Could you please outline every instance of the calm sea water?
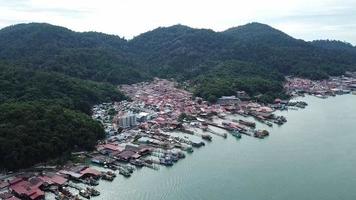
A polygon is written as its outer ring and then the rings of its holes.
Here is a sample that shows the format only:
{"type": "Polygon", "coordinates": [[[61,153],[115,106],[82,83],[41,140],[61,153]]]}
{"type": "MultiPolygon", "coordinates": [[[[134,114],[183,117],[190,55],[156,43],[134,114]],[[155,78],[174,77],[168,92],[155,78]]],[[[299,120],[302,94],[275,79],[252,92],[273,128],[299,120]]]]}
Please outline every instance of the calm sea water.
{"type": "MultiPolygon", "coordinates": [[[[102,181],[98,187],[102,194],[97,199],[113,200],[117,199],[134,200],[228,200],[232,199],[253,200],[313,200],[317,199],[328,200],[351,200],[356,199],[356,95],[346,95],[325,99],[320,99],[313,97],[306,97],[301,99],[308,102],[309,106],[303,110],[282,112],[289,121],[281,127],[270,128],[271,134],[268,138],[261,140],[245,136],[240,141],[231,136],[226,139],[214,136],[213,141],[177,163],[171,168],[162,167],[157,171],[145,168],[135,171],[131,178],[126,179],[120,176],[112,183],[102,181]]],[[[258,128],[268,128],[259,123],[258,128]]]]}

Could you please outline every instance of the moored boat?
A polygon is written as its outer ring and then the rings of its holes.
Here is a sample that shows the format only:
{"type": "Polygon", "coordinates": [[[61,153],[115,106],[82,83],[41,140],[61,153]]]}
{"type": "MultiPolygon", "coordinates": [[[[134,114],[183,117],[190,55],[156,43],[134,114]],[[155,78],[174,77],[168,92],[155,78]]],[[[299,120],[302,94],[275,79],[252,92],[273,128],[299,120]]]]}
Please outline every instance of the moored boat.
{"type": "Polygon", "coordinates": [[[87,199],[90,199],[90,192],[88,190],[84,189],[79,191],[79,195],[87,199]]]}
{"type": "Polygon", "coordinates": [[[274,125],[272,123],[267,121],[266,124],[267,125],[271,127],[274,125]]]}
{"type": "Polygon", "coordinates": [[[143,161],[138,159],[132,159],[131,161],[130,159],[130,164],[134,165],[138,167],[143,167],[144,165],[143,161]]]}
{"type": "Polygon", "coordinates": [[[255,128],[256,127],[256,123],[248,121],[242,120],[237,121],[241,124],[251,127],[255,128]]]}
{"type": "Polygon", "coordinates": [[[87,187],[88,188],[86,188],[89,193],[90,191],[90,195],[93,196],[99,196],[100,194],[101,193],[97,190],[96,189],[87,187]]]}
{"type": "Polygon", "coordinates": [[[254,131],[254,137],[259,138],[263,138],[269,135],[269,132],[266,130],[258,130],[254,131]]]}
{"type": "Polygon", "coordinates": [[[109,181],[113,181],[114,179],[114,177],[107,174],[104,174],[102,177],[103,180],[109,181]]]}
{"type": "Polygon", "coordinates": [[[233,136],[239,139],[240,137],[241,139],[241,135],[239,131],[238,130],[234,130],[230,132],[233,136]]]}
{"type": "Polygon", "coordinates": [[[203,134],[202,137],[202,139],[209,141],[213,140],[212,139],[212,136],[211,136],[207,134],[203,134]]]}
{"type": "Polygon", "coordinates": [[[130,177],[131,175],[131,173],[125,169],[121,167],[120,169],[119,167],[119,173],[125,177],[130,177]]]}

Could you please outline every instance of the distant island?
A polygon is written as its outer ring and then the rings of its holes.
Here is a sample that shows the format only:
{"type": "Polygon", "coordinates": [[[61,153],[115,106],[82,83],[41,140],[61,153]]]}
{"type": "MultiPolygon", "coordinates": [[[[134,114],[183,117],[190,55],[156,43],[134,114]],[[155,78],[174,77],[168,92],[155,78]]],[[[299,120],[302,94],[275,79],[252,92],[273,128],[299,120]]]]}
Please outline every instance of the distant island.
{"type": "Polygon", "coordinates": [[[0,29],[0,160],[8,161],[0,163],[0,169],[14,170],[31,166],[37,163],[57,159],[52,162],[60,162],[68,157],[72,151],[89,150],[93,149],[97,141],[104,137],[104,130],[101,124],[90,118],[92,106],[105,102],[120,101],[129,98],[116,88],[120,84],[130,84],[151,80],[155,77],[178,80],[180,86],[192,92],[194,96],[200,97],[212,103],[216,102],[221,96],[235,95],[237,91],[243,91],[254,100],[263,103],[273,102],[277,98],[285,99],[289,97],[284,88],[285,79],[288,75],[315,80],[326,79],[330,76],[340,76],[349,71],[356,71],[356,47],[348,43],[337,41],[319,40],[311,42],[296,39],[265,24],[252,23],[219,32],[206,29],[196,29],[181,25],[158,28],[140,35],[130,40],[126,40],[117,36],[94,32],[75,32],[65,28],[47,24],[31,23],[15,25],[0,29]]]}

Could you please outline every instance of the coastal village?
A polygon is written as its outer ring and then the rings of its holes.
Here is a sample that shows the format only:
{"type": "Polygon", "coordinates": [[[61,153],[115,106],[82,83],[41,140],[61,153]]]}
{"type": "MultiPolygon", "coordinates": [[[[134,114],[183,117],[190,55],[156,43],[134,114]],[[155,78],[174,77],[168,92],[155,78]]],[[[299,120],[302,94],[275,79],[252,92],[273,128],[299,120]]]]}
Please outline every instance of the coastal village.
{"type": "MultiPolygon", "coordinates": [[[[72,162],[62,166],[54,166],[40,165],[24,171],[0,175],[0,200],[13,200],[24,199],[28,200],[49,199],[90,199],[100,195],[100,191],[95,188],[102,181],[112,181],[116,178],[128,178],[134,173],[136,169],[145,167],[156,171],[161,167],[170,167],[188,154],[193,153],[195,148],[200,148],[211,142],[217,137],[240,140],[244,137],[251,137],[257,139],[263,139],[273,134],[272,127],[281,126],[288,121],[284,116],[276,114],[275,110],[293,110],[306,108],[307,103],[301,101],[276,99],[273,104],[262,104],[252,100],[244,91],[238,91],[232,96],[224,96],[218,99],[217,103],[211,104],[183,89],[174,81],[156,78],[151,82],[146,82],[129,85],[120,85],[120,89],[129,97],[128,101],[105,103],[94,106],[92,117],[102,124],[106,133],[106,137],[103,141],[99,141],[94,152],[75,152],[72,156],[84,161],[80,162],[72,162]]],[[[288,77],[285,86],[287,93],[293,96],[313,95],[320,98],[351,93],[356,95],[356,73],[350,73],[340,77],[333,77],[328,80],[318,81],[288,77]]]]}

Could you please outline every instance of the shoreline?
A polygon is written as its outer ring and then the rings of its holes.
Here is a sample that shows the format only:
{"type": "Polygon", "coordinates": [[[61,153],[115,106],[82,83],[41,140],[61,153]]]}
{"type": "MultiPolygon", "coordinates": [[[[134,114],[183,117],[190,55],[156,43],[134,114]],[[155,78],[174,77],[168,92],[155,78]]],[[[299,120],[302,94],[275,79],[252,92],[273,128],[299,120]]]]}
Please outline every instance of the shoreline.
{"type": "MultiPolygon", "coordinates": [[[[159,168],[154,166],[171,166],[180,159],[184,159],[183,155],[189,152],[193,147],[198,148],[209,142],[211,139],[208,137],[203,138],[202,134],[198,134],[190,129],[201,129],[205,135],[215,134],[205,130],[204,132],[205,127],[203,127],[204,123],[208,118],[202,121],[203,117],[195,117],[195,120],[186,120],[185,118],[181,121],[189,127],[178,127],[184,132],[178,133],[184,137],[175,136],[175,138],[170,136],[169,132],[171,127],[163,130],[159,121],[155,121],[152,125],[160,125],[158,129],[152,129],[146,130],[140,136],[140,138],[147,137],[145,141],[140,141],[145,143],[148,142],[152,145],[146,144],[142,146],[142,144],[137,142],[138,139],[131,136],[136,136],[142,132],[137,130],[138,124],[133,127],[124,129],[119,135],[125,136],[122,140],[118,140],[115,142],[111,141],[112,138],[108,138],[107,142],[101,144],[97,146],[105,149],[97,149],[97,152],[93,155],[102,155],[105,159],[109,158],[113,158],[116,152],[121,150],[120,154],[121,153],[126,150],[126,146],[122,146],[122,144],[127,145],[128,141],[132,144],[128,147],[131,151],[135,152],[130,154],[128,161],[124,162],[126,157],[119,155],[120,159],[114,158],[115,161],[120,161],[111,166],[103,163],[99,163],[105,171],[115,171],[114,167],[124,176],[129,177],[134,170],[130,170],[131,166],[137,165],[140,168],[142,163],[131,163],[132,156],[139,156],[138,160],[145,157],[143,151],[141,152],[139,151],[146,149],[149,153],[151,157],[154,152],[154,157],[159,158],[158,160],[152,158],[143,162],[145,166],[153,169],[157,169],[159,168]],[[200,141],[190,141],[181,133],[187,134],[194,135],[199,138],[200,136],[200,141]],[[167,138],[170,143],[159,143],[159,141],[164,142],[167,138]],[[182,150],[181,151],[173,152],[169,150],[176,149],[182,150]],[[109,150],[112,152],[105,152],[101,152],[101,150],[109,150]],[[163,151],[157,151],[157,149],[163,149],[163,151]],[[191,124],[191,122],[198,122],[195,124],[191,124]],[[147,150],[148,146],[152,148],[147,150]],[[134,143],[132,139],[136,139],[134,143]],[[178,159],[179,153],[181,157],[178,159]],[[151,141],[153,140],[159,140],[157,141],[151,141]],[[112,170],[108,170],[109,167],[112,170]],[[165,159],[160,159],[163,157],[165,159]]],[[[239,121],[235,122],[227,120],[229,114],[236,112],[235,114],[240,114],[245,118],[245,112],[237,112],[237,108],[235,111],[227,110],[221,110],[218,105],[213,105],[214,112],[216,112],[214,120],[219,122],[226,121],[232,124],[225,125],[221,124],[218,126],[222,126],[228,134],[228,137],[234,137],[238,138],[238,136],[232,134],[232,131],[237,130],[240,132],[240,137],[243,130],[246,129],[250,131],[252,127],[248,128],[249,121],[245,120],[244,125],[239,123],[239,121]]],[[[254,112],[258,108],[265,107],[263,106],[254,104],[249,108],[253,108],[254,112]]],[[[86,185],[94,186],[89,182],[85,182],[83,187],[87,187],[86,185]]],[[[82,170],[91,169],[91,167],[87,168],[84,165],[82,170]]],[[[72,179],[71,175],[67,175],[67,180],[72,179]]],[[[63,173],[56,173],[56,175],[63,176],[63,173]]],[[[102,178],[104,176],[101,174],[96,177],[102,178]]],[[[208,128],[213,124],[207,124],[208,128]]],[[[106,132],[110,136],[110,130],[106,132]]],[[[117,125],[113,125],[112,128],[117,127],[117,125]]],[[[156,116],[155,120],[161,116],[156,116]]],[[[172,123],[170,125],[176,125],[178,124],[172,123]]],[[[253,116],[255,119],[260,117],[253,116]]],[[[103,104],[107,106],[111,104],[103,104]]],[[[71,199],[79,199],[74,197],[71,199]]],[[[258,138],[264,138],[262,137],[255,137],[258,138]]],[[[205,110],[208,107],[204,107],[205,110]]],[[[212,121],[211,123],[217,123],[212,121]]],[[[168,124],[164,124],[165,127],[168,124]]],[[[40,175],[36,175],[37,178],[40,175]]],[[[155,102],[152,103],[154,106],[155,102]]],[[[96,172],[95,170],[92,172],[96,172]]],[[[275,110],[271,111],[274,112],[275,110]]]]}

